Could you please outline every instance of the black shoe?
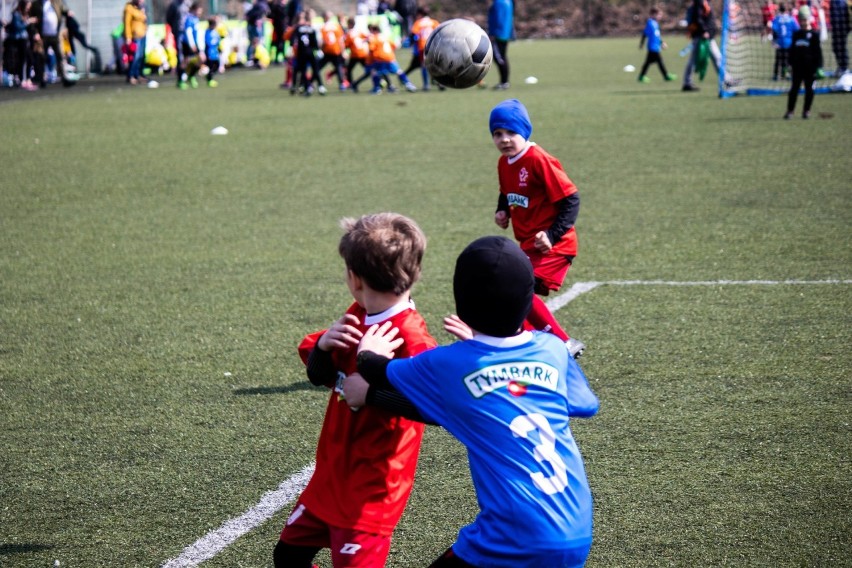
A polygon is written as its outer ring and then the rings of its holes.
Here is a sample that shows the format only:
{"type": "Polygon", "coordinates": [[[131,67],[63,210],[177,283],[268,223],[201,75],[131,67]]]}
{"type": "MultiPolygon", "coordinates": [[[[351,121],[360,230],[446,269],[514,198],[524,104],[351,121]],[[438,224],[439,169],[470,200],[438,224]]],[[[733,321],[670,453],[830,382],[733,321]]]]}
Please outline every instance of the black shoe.
{"type": "Polygon", "coordinates": [[[687,92],[695,92],[701,90],[697,86],[690,84],[686,84],[682,86],[682,91],[687,92]]]}
{"type": "Polygon", "coordinates": [[[802,115],[802,119],[809,119],[810,115],[810,111],[804,111],[802,115]]]}
{"type": "Polygon", "coordinates": [[[786,120],[788,120],[792,117],[793,113],[791,112],[786,112],[783,118],[786,120]]]}

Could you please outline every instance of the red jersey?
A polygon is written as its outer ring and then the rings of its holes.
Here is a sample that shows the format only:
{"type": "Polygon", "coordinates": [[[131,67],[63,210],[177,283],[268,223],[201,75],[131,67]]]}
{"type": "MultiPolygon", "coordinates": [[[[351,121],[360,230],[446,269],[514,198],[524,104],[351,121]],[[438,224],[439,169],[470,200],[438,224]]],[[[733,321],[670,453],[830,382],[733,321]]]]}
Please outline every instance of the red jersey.
{"type": "MultiPolygon", "coordinates": [[[[412,487],[425,424],[394,415],[382,409],[365,406],[354,412],[339,393],[336,384],[328,384],[332,389],[318,442],[315,470],[300,499],[311,513],[330,525],[383,535],[390,535],[401,517],[412,487]]],[[[381,314],[369,316],[356,302],[346,311],[359,319],[361,331],[365,331],[373,324],[391,320],[405,342],[396,352],[396,358],[409,357],[436,346],[421,315],[415,311],[413,302],[405,302],[381,314]]],[[[331,351],[338,374],[338,383],[346,376],[356,372],[356,348],[331,351]]],[[[298,346],[300,356],[305,363],[324,330],[306,336],[298,346]]]]}
{"type": "MultiPolygon", "coordinates": [[[[558,160],[533,143],[517,156],[510,158],[502,155],[498,162],[498,176],[501,193],[507,197],[510,210],[510,217],[514,235],[521,248],[526,251],[534,249],[535,236],[537,232],[549,229],[559,213],[556,203],[578,191],[575,185],[568,177],[558,160]]],[[[577,241],[575,229],[571,227],[553,247],[549,254],[577,256],[577,241]]]]}

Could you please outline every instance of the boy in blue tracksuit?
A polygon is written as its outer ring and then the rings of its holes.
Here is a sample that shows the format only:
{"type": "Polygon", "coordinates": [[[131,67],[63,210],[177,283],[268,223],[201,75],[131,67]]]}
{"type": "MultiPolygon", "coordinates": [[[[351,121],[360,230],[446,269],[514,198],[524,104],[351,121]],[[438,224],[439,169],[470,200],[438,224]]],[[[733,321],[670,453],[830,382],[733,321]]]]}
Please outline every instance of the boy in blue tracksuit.
{"type": "Polygon", "coordinates": [[[661,49],[667,48],[667,44],[661,39],[660,27],[658,22],[660,11],[657,7],[652,7],[640,40],[639,49],[642,49],[647,39],[647,55],[637,80],[645,84],[651,81],[646,75],[647,70],[651,64],[657,63],[665,81],[671,81],[677,78],[676,76],[667,72],[661,56],[661,49]]]}
{"type": "Polygon", "coordinates": [[[220,57],[219,46],[221,37],[217,28],[218,24],[218,20],[215,16],[211,16],[208,20],[208,27],[205,33],[204,39],[205,45],[205,52],[207,61],[208,71],[206,79],[208,87],[218,87],[218,82],[213,78],[220,67],[220,57]]]}
{"type": "Polygon", "coordinates": [[[456,542],[430,566],[434,568],[578,568],[583,566],[592,545],[592,500],[582,457],[569,427],[569,417],[592,417],[600,406],[583,373],[558,337],[550,333],[523,331],[522,327],[533,300],[535,279],[529,259],[515,242],[503,236],[485,236],[470,243],[456,260],[453,287],[458,317],[445,319],[445,329],[463,340],[429,350],[407,359],[391,359],[393,350],[401,344],[390,325],[374,326],[363,335],[358,350],[358,373],[344,379],[345,398],[351,405],[376,405],[412,417],[442,426],[466,447],[472,480],[481,510],[473,522],[460,530],[456,542]]]}

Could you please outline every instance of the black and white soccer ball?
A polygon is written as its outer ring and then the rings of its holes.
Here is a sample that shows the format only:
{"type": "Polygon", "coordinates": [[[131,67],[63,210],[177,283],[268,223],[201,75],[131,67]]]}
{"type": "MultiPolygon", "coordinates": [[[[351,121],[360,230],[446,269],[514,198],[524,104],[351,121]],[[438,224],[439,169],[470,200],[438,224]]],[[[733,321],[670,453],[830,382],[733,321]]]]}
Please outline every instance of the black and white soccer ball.
{"type": "Polygon", "coordinates": [[[424,59],[425,65],[432,78],[440,84],[448,87],[461,89],[475,86],[488,74],[493,58],[493,53],[489,37],[482,28],[472,21],[464,19],[451,19],[440,24],[430,35],[424,50],[424,59]]]}

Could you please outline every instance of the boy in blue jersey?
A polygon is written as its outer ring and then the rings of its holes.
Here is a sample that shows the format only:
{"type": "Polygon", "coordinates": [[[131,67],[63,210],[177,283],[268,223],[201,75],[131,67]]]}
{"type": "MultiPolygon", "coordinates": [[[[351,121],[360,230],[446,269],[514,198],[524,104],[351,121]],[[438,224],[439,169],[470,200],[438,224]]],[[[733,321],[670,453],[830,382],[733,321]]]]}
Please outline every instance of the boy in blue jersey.
{"type": "Polygon", "coordinates": [[[789,56],[792,40],[793,32],[799,28],[797,21],[789,13],[786,5],[782,4],[778,7],[779,13],[771,22],[771,26],[775,55],[772,81],[777,81],[779,77],[784,78],[788,77],[789,56]]]}
{"type": "Polygon", "coordinates": [[[667,48],[667,44],[661,39],[660,27],[658,22],[660,11],[658,7],[652,7],[640,40],[639,49],[642,49],[647,39],[647,55],[637,80],[645,84],[651,81],[645,74],[652,63],[657,63],[665,81],[671,81],[677,78],[676,76],[667,72],[661,56],[661,49],[667,48]]]}
{"type": "Polygon", "coordinates": [[[213,78],[220,68],[220,54],[219,49],[221,37],[217,28],[218,24],[218,20],[216,16],[212,16],[208,18],[208,27],[204,34],[205,46],[205,52],[207,60],[208,71],[206,79],[208,86],[214,88],[218,86],[218,82],[213,78]]]}
{"type": "MultiPolygon", "coordinates": [[[[186,73],[191,87],[195,89],[198,85],[196,76],[205,60],[205,55],[198,40],[198,25],[202,10],[200,3],[194,2],[190,7],[185,23],[181,39],[181,48],[184,59],[186,63],[186,73]]],[[[185,85],[181,88],[186,89],[185,85]]]]}
{"type": "Polygon", "coordinates": [[[592,501],[581,455],[569,427],[569,417],[593,417],[599,404],[584,375],[559,338],[550,333],[521,330],[532,303],[535,281],[530,261],[517,244],[501,235],[476,239],[457,258],[453,284],[458,320],[449,319],[444,328],[463,340],[447,346],[437,347],[408,359],[391,360],[393,350],[401,344],[390,325],[374,326],[363,335],[359,347],[358,372],[344,379],[344,391],[348,403],[393,407],[387,402],[392,393],[400,397],[399,409],[406,403],[414,407],[424,421],[441,425],[467,447],[471,475],[481,510],[473,523],[461,529],[455,544],[430,566],[437,568],[485,566],[500,568],[562,568],[583,566],[592,544],[592,501]]]}

